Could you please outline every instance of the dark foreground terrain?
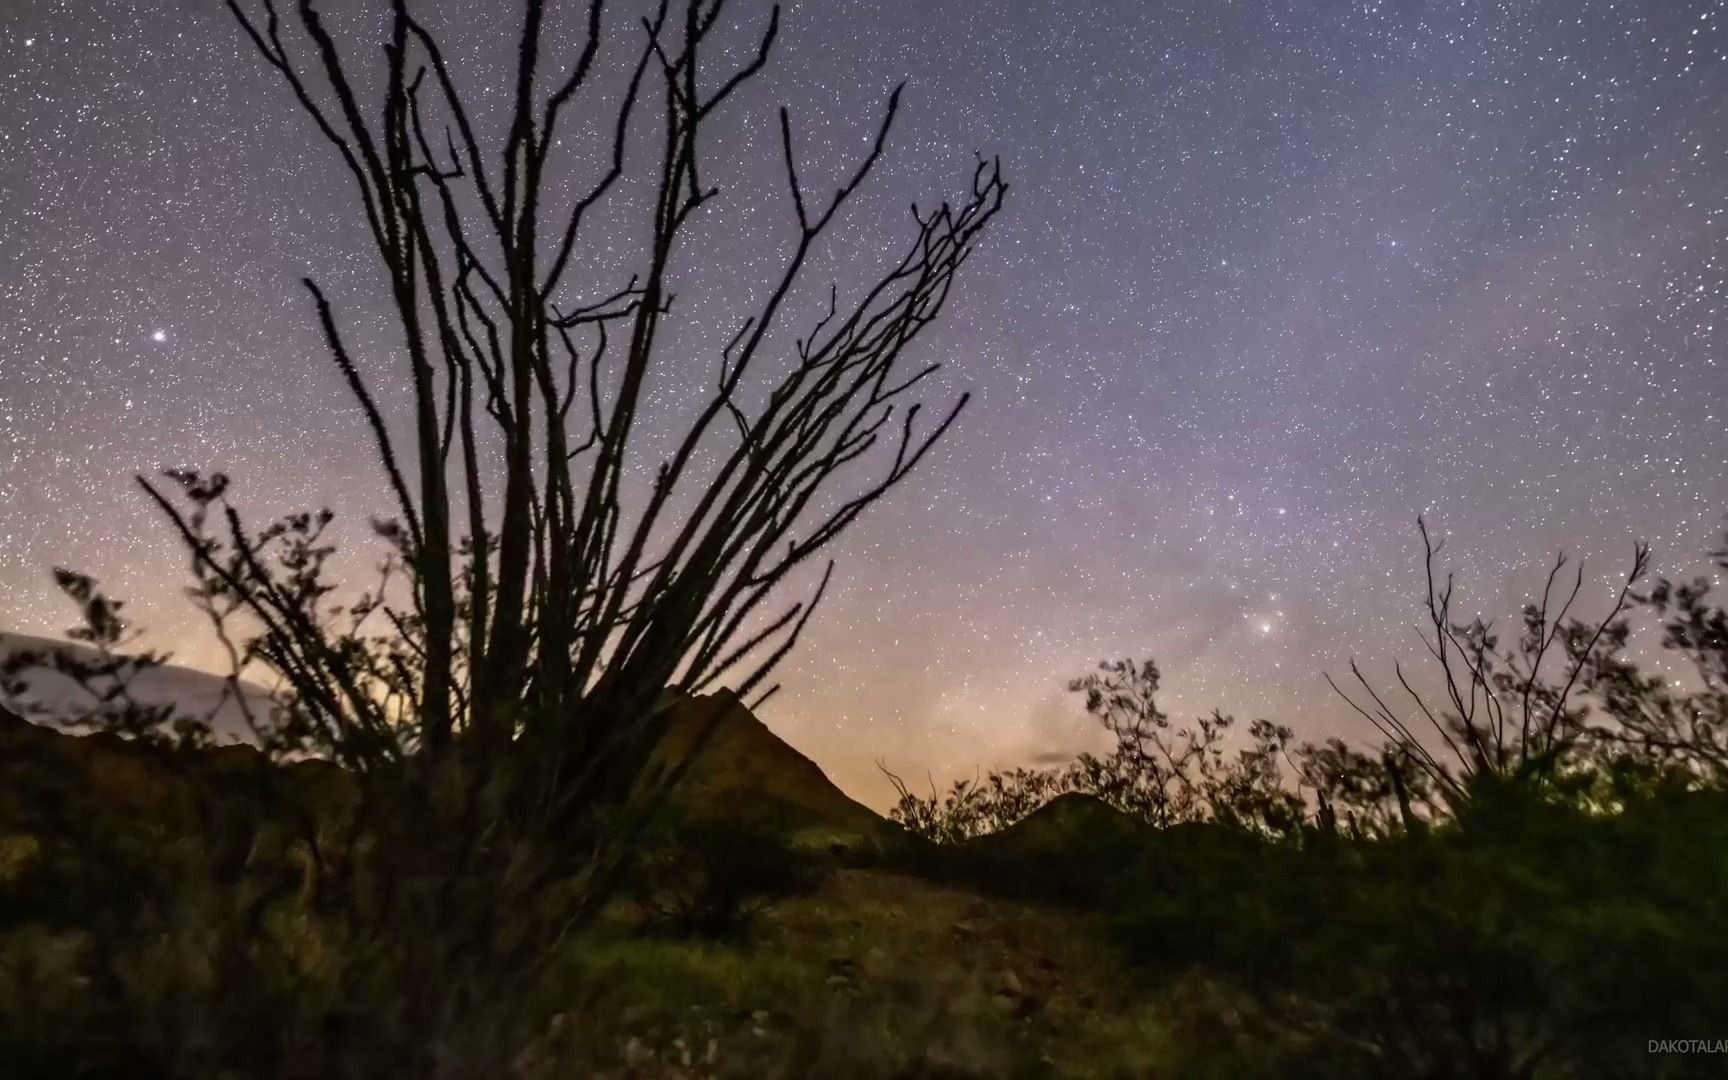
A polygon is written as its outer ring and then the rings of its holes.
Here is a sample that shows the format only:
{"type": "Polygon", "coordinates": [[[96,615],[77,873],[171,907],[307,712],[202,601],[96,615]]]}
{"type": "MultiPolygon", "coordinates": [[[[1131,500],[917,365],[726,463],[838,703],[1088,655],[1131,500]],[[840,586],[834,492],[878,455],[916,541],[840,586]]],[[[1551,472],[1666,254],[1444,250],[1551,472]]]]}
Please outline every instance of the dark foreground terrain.
{"type": "MultiPolygon", "coordinates": [[[[540,968],[509,982],[510,993],[462,1004],[460,1030],[438,1030],[434,1072],[453,1076],[774,1077],[1650,1077],[1723,1075],[1724,1053],[1650,1053],[1652,1040],[1728,1039],[1728,801],[1628,773],[1592,798],[1616,800],[1611,815],[1575,803],[1480,797],[1472,817],[1378,840],[1313,827],[1277,840],[1206,822],[1153,830],[1086,795],[1063,795],[1010,829],[959,844],[929,845],[855,804],[733,701],[712,699],[727,710],[662,828],[644,837],[642,862],[598,919],[551,944],[540,968]]],[[[75,738],[8,716],[0,720],[0,1048],[6,1076],[392,1076],[388,967],[367,957],[404,944],[359,923],[331,892],[355,886],[322,862],[365,801],[355,780],[329,764],[269,765],[250,748],[165,752],[103,735],[75,738]]]]}

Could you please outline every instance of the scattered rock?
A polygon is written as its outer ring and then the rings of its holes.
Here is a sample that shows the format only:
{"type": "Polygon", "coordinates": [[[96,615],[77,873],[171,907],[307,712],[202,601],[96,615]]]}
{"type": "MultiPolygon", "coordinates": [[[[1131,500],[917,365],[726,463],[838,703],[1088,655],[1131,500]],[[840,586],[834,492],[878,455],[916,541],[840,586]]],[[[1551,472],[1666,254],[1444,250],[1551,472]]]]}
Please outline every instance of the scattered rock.
{"type": "Polygon", "coordinates": [[[36,837],[26,834],[14,834],[12,835],[0,835],[0,882],[6,882],[20,877],[40,852],[41,846],[36,837]]]}
{"type": "Polygon", "coordinates": [[[863,959],[862,967],[866,975],[872,978],[879,978],[889,973],[892,966],[885,950],[878,946],[872,946],[866,953],[863,959]]]}
{"type": "Polygon", "coordinates": [[[626,1065],[633,1067],[641,1066],[649,1060],[651,1054],[638,1037],[632,1036],[624,1047],[624,1057],[626,1065]]]}
{"type": "Polygon", "coordinates": [[[992,1004],[1000,1011],[1019,1019],[1024,1019],[1038,1012],[1044,1006],[1044,999],[1036,993],[1028,991],[1016,973],[1008,968],[1000,972],[993,987],[992,1004]]]}

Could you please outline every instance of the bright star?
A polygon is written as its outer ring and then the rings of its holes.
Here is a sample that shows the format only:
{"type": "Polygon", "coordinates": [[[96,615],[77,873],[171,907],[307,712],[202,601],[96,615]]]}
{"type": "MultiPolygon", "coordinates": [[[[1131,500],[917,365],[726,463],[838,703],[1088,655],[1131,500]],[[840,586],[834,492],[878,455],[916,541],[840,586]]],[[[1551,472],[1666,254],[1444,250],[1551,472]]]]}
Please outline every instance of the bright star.
{"type": "Polygon", "coordinates": [[[167,339],[167,332],[162,329],[157,329],[151,334],[151,340],[157,343],[164,343],[167,339]]]}

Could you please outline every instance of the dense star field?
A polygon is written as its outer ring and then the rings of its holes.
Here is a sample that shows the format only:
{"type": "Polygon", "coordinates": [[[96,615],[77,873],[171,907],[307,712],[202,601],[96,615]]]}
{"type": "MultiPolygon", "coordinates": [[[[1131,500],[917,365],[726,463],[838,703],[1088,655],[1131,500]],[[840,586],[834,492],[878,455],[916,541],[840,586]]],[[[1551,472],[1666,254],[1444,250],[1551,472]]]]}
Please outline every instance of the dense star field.
{"type": "MultiPolygon", "coordinates": [[[[785,44],[707,158],[722,195],[675,313],[691,353],[708,365],[784,245],[791,209],[778,170],[774,106],[789,102],[816,189],[847,171],[868,145],[883,98],[906,78],[905,111],[883,168],[832,243],[834,272],[884,257],[908,239],[906,204],[955,194],[979,152],[1003,157],[1011,202],[918,355],[947,362],[935,405],[969,389],[975,398],[947,443],[839,545],[837,581],[763,718],[863,799],[884,801],[875,759],[921,778],[1065,754],[1095,739],[1061,683],[1106,655],[1155,655],[1163,665],[1172,710],[1267,715],[1312,736],[1358,730],[1320,672],[1417,652],[1418,512],[1449,540],[1470,613],[1512,614],[1562,545],[1589,561],[1597,606],[1639,537],[1653,542],[1658,571],[1691,572],[1728,511],[1728,311],[1728,4],[1701,0],[1557,0],[1220,3],[1216,0],[797,0],[784,8],[785,44]]],[[[171,465],[227,469],[255,516],[328,503],[356,525],[388,505],[363,423],[325,354],[299,278],[314,273],[334,300],[364,367],[386,386],[401,372],[347,177],[215,0],[24,0],[0,6],[0,630],[52,634],[71,622],[47,571],[64,564],[96,575],[185,663],[215,663],[182,596],[184,554],[130,479],[171,465]]],[[[510,36],[479,0],[424,3],[465,34],[464,77],[482,88],[501,74],[510,36]]]]}

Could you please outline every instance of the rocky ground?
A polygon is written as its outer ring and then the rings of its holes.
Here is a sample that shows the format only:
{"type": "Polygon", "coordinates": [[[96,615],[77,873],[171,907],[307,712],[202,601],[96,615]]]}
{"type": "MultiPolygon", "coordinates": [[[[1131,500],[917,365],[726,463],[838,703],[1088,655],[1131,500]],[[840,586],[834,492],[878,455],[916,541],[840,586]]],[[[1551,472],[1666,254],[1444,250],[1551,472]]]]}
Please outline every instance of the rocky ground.
{"type": "Polygon", "coordinates": [[[1160,1075],[1170,1036],[1168,1012],[1135,993],[1133,980],[1080,917],[1065,911],[999,901],[883,870],[855,869],[837,872],[817,894],[786,900],[763,915],[748,943],[724,944],[643,940],[624,935],[583,945],[576,960],[606,993],[586,1015],[565,1018],[572,1029],[611,1029],[610,1046],[603,1046],[604,1075],[623,1077],[983,1077],[1143,1077],[1160,1075]]]}

